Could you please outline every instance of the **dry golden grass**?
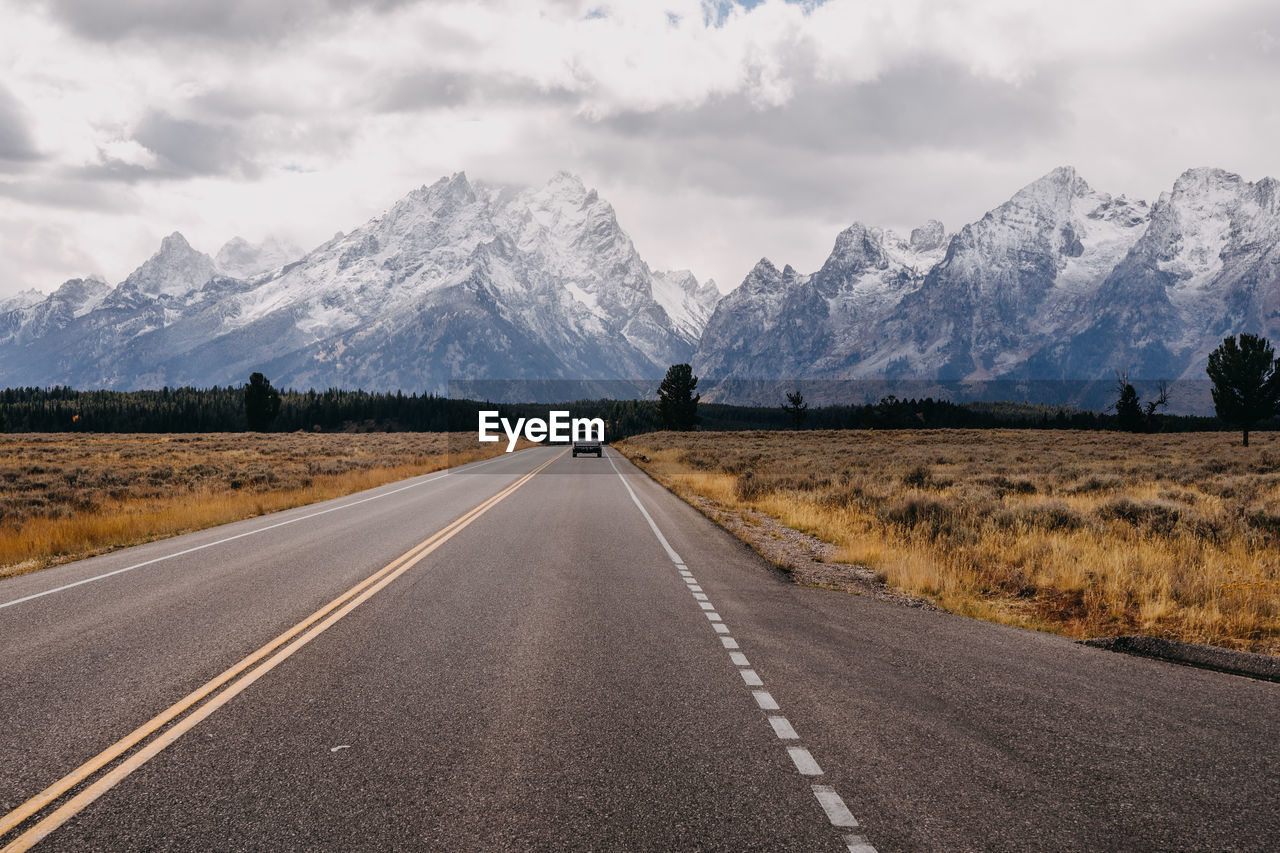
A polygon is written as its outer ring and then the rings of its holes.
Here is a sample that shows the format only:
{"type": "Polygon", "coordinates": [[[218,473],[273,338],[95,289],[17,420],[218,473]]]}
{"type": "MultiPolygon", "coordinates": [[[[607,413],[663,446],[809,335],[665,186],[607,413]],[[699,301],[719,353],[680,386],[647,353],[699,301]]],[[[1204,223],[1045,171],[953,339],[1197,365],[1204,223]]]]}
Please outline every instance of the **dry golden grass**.
{"type": "Polygon", "coordinates": [[[332,434],[243,434],[152,435],[0,434],[0,576],[19,574],[71,559],[330,498],[495,455],[506,445],[478,445],[472,435],[405,433],[332,434]]]}
{"type": "Polygon", "coordinates": [[[838,546],[842,561],[871,567],[888,584],[910,594],[926,596],[955,613],[1079,637],[1139,633],[1273,654],[1280,653],[1280,434],[1258,433],[1248,449],[1233,434],[1136,435],[1063,431],[946,431],[658,433],[631,438],[618,447],[658,480],[683,496],[697,494],[728,510],[749,507],[838,546]]]}

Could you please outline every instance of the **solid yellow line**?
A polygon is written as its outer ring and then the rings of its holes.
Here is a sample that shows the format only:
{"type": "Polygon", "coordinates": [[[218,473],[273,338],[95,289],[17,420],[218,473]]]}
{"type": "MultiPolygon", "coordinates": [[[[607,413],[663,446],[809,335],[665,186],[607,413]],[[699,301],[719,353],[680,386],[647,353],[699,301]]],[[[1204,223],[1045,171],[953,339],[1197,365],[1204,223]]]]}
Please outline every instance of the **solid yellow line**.
{"type": "Polygon", "coordinates": [[[562,455],[562,451],[383,568],[361,582],[224,672],[26,802],[0,820],[1,836],[94,774],[230,680],[302,632],[311,629],[174,726],[3,848],[0,853],[15,853],[27,850],[168,746],[231,699],[427,556],[493,506],[511,494],[562,455]]]}

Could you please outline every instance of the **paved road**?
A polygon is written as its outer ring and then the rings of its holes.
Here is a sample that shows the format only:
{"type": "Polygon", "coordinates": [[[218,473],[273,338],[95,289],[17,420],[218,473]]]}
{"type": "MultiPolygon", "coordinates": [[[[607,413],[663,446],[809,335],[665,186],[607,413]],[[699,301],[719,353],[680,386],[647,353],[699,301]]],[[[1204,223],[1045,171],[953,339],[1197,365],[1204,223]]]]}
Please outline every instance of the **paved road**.
{"type": "Polygon", "coordinates": [[[51,799],[0,838],[18,850],[45,833],[41,850],[881,850],[1276,850],[1280,828],[1280,686],[1125,657],[1037,634],[791,585],[758,557],[616,456],[577,459],[541,448],[333,501],[135,548],[0,583],[0,811],[11,813],[45,790],[51,799]],[[80,767],[85,771],[62,791],[54,783],[80,767]]]}

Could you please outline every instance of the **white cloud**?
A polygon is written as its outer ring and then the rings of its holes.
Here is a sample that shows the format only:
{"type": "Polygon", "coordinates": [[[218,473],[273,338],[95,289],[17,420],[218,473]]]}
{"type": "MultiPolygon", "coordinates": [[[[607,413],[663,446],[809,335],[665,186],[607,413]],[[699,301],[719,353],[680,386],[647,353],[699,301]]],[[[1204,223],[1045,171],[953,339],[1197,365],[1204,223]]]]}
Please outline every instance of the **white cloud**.
{"type": "Polygon", "coordinates": [[[210,253],[235,233],[255,240],[273,232],[310,245],[379,213],[411,188],[460,169],[482,179],[534,183],[560,168],[578,172],[612,201],[642,252],[654,265],[688,267],[731,288],[761,255],[808,270],[819,265],[837,231],[855,218],[904,229],[934,215],[953,227],[974,218],[1053,166],[1072,162],[1098,188],[1152,198],[1189,165],[1219,164],[1255,178],[1279,171],[1272,151],[1280,120],[1272,90],[1279,63],[1280,8],[1264,0],[1144,0],[1047,4],[1010,0],[853,0],[743,5],[702,0],[508,0],[424,2],[297,0],[276,4],[199,0],[160,8],[150,1],[49,0],[43,5],[1,0],[0,62],[9,98],[0,97],[0,141],[19,154],[0,162],[0,197],[4,198],[0,295],[29,286],[50,290],[65,278],[95,270],[119,281],[174,228],[210,253]]]}

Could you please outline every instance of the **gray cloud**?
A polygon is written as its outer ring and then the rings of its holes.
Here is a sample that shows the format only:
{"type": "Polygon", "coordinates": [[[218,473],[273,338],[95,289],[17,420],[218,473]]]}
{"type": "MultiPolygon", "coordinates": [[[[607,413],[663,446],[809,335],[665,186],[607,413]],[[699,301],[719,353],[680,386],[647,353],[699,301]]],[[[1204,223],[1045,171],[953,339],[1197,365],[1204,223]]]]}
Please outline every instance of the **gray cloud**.
{"type": "MultiPolygon", "coordinates": [[[[1009,160],[1059,134],[1070,122],[1055,80],[1043,76],[1018,85],[976,77],[951,65],[932,61],[894,70],[873,81],[855,84],[806,81],[789,101],[776,107],[759,108],[742,96],[718,99],[695,109],[629,113],[594,122],[578,118],[589,159],[604,175],[648,173],[644,180],[679,186],[696,186],[727,198],[755,198],[777,213],[847,219],[852,201],[887,190],[880,172],[905,156],[928,161],[939,151],[951,157],[967,152],[1009,160]]],[[[898,173],[893,180],[905,193],[910,182],[898,173]]]]}
{"type": "Polygon", "coordinates": [[[520,105],[531,106],[539,104],[568,105],[577,103],[577,96],[563,89],[544,89],[526,81],[510,77],[431,69],[422,69],[394,77],[380,86],[372,101],[371,107],[377,112],[411,112],[468,105],[520,105]]]}
{"type": "Polygon", "coordinates": [[[116,189],[86,183],[77,175],[73,174],[65,177],[51,177],[43,174],[37,178],[9,181],[0,181],[0,196],[29,204],[80,211],[112,211],[128,209],[130,198],[116,189]]]}
{"type": "Polygon", "coordinates": [[[216,125],[174,118],[163,112],[152,112],[143,118],[134,131],[135,139],[158,156],[161,162],[161,170],[179,177],[213,175],[250,176],[257,171],[242,155],[244,137],[238,128],[227,125],[216,125]]]}
{"type": "Polygon", "coordinates": [[[46,0],[46,7],[72,31],[85,38],[107,42],[134,37],[177,35],[205,38],[256,41],[276,39],[291,32],[309,29],[337,15],[361,8],[383,10],[402,5],[410,0],[255,0],[184,0],[180,2],[158,3],[153,0],[46,0]]]}
{"type": "Polygon", "coordinates": [[[136,141],[156,155],[157,163],[153,166],[144,166],[101,155],[100,162],[79,171],[82,176],[92,179],[133,183],[145,180],[168,180],[207,176],[219,176],[233,178],[253,178],[260,174],[260,168],[245,156],[246,145],[244,133],[238,127],[176,118],[164,112],[152,111],[145,116],[134,129],[133,136],[136,141]]]}
{"type": "Polygon", "coordinates": [[[1043,75],[1020,85],[975,76],[961,68],[939,61],[925,61],[890,71],[871,82],[851,84],[801,80],[793,97],[777,107],[758,108],[742,95],[716,99],[692,110],[621,114],[602,122],[621,135],[752,140],[796,152],[858,154],[927,148],[984,149],[1019,147],[1056,133],[1066,120],[1056,81],[1043,75]]]}
{"type": "Polygon", "coordinates": [[[10,168],[39,159],[40,155],[36,149],[24,117],[22,106],[7,88],[0,86],[0,169],[7,164],[10,168]]]}

